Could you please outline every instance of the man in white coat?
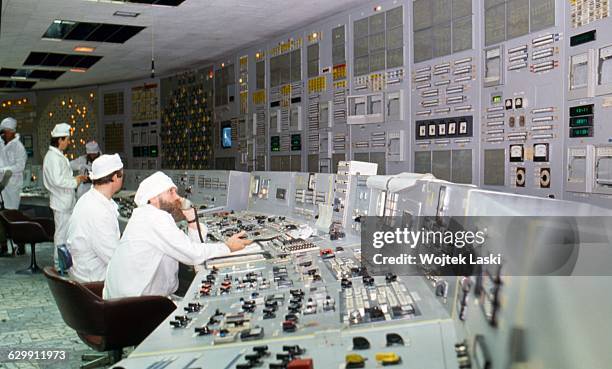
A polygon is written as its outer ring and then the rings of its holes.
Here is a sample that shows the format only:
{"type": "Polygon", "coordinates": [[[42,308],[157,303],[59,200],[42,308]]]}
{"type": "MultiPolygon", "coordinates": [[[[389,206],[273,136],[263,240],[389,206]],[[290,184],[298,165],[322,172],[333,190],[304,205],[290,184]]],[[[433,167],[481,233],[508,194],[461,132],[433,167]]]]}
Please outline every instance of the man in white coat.
{"type": "MultiPolygon", "coordinates": [[[[97,159],[101,155],[101,151],[97,142],[95,141],[90,141],[85,144],[86,151],[86,155],[79,156],[78,158],[70,161],[71,170],[79,172],[77,173],[89,177],[90,173],[92,169],[92,165],[93,161],[97,159]]],[[[77,196],[77,200],[89,190],[92,186],[91,181],[88,179],[82,183],[78,186],[76,196],[77,196]]]]}
{"type": "MultiPolygon", "coordinates": [[[[50,207],[53,211],[55,227],[54,242],[55,246],[59,245],[66,244],[69,218],[75,203],[75,190],[80,183],[84,181],[86,177],[82,175],[73,177],[69,162],[63,153],[70,143],[71,126],[66,123],[60,123],[55,126],[51,133],[51,144],[43,162],[43,184],[48,191],[50,196],[50,207]]],[[[54,260],[56,267],[58,266],[57,249],[54,247],[54,260]]]]}
{"type": "MultiPolygon", "coordinates": [[[[25,149],[20,140],[20,136],[16,131],[17,121],[11,117],[6,117],[0,124],[0,135],[2,135],[0,142],[0,177],[6,174],[10,174],[9,180],[6,186],[1,193],[3,204],[5,209],[18,209],[20,204],[20,197],[23,185],[23,173],[27,159],[27,154],[25,149]]],[[[8,248],[5,239],[0,246],[0,255],[4,256],[8,255],[8,248]]],[[[17,253],[21,254],[25,253],[25,245],[18,245],[17,253]]]]}
{"type": "Polygon", "coordinates": [[[200,243],[196,221],[193,210],[181,210],[182,198],[177,195],[176,186],[168,176],[161,172],[157,172],[142,181],[135,196],[135,201],[138,206],[133,212],[117,248],[108,266],[103,296],[106,299],[148,295],[169,296],[177,290],[179,262],[189,265],[197,265],[212,257],[223,256],[242,249],[253,241],[242,239],[244,232],[234,235],[225,242],[211,243],[200,243]],[[188,235],[179,229],[174,221],[182,219],[189,221],[188,235]]]}
{"type": "Polygon", "coordinates": [[[123,182],[123,164],[118,154],[112,155],[102,155],[93,162],[90,176],[93,182],[93,187],[78,199],[69,221],[67,246],[72,256],[73,265],[69,272],[70,276],[80,282],[104,281],[106,273],[107,265],[119,243],[120,237],[120,231],[118,221],[118,205],[112,200],[112,196],[121,189],[123,182]]]}
{"type": "Polygon", "coordinates": [[[3,174],[7,170],[12,172],[11,178],[2,193],[2,197],[4,201],[4,207],[7,209],[18,209],[20,204],[20,197],[23,185],[23,173],[27,160],[27,154],[25,149],[20,140],[20,136],[16,131],[16,127],[17,123],[15,119],[10,117],[3,120],[0,124],[0,133],[2,136],[2,140],[0,140],[0,174],[3,174]]]}

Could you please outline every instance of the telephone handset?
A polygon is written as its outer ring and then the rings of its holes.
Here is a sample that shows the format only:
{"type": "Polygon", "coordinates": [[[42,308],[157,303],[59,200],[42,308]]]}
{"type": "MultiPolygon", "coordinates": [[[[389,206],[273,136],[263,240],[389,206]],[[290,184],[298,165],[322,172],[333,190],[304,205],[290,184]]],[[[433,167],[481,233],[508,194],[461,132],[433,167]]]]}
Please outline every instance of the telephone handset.
{"type": "Polygon", "coordinates": [[[182,198],[181,203],[181,210],[184,210],[182,211],[193,209],[194,219],[193,221],[195,221],[198,232],[199,237],[201,242],[204,243],[204,241],[201,230],[198,216],[197,209],[190,200],[186,198],[182,198]]]}

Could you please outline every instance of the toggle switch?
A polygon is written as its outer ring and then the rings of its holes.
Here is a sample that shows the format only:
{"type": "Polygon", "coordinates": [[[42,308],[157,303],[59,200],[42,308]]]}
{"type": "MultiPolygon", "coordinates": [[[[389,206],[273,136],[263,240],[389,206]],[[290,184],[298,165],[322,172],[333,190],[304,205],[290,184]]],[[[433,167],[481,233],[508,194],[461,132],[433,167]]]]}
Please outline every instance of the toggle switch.
{"type": "Polygon", "coordinates": [[[268,348],[269,349],[267,345],[262,345],[258,346],[254,346],[252,349],[253,351],[258,353],[259,354],[267,356],[271,353],[268,352],[268,348]]]}
{"type": "Polygon", "coordinates": [[[366,350],[370,348],[370,342],[364,337],[359,336],[357,337],[353,337],[352,341],[353,343],[353,350],[366,350]]]}
{"type": "Polygon", "coordinates": [[[386,346],[402,345],[403,346],[404,345],[404,341],[402,337],[399,334],[395,333],[388,333],[386,336],[386,346]]]}
{"type": "Polygon", "coordinates": [[[298,345],[284,345],[282,348],[283,351],[288,352],[292,355],[294,356],[298,356],[303,354],[306,350],[302,348],[298,345]]]}
{"type": "Polygon", "coordinates": [[[287,320],[282,323],[282,328],[284,332],[295,332],[297,328],[295,321],[287,320]]]}
{"type": "Polygon", "coordinates": [[[396,275],[392,273],[388,273],[385,275],[385,279],[387,283],[391,283],[397,281],[397,275],[396,275]]]}
{"type": "Polygon", "coordinates": [[[194,329],[196,333],[201,336],[202,335],[208,335],[211,333],[209,328],[206,324],[205,326],[199,327],[197,327],[194,329]]]}

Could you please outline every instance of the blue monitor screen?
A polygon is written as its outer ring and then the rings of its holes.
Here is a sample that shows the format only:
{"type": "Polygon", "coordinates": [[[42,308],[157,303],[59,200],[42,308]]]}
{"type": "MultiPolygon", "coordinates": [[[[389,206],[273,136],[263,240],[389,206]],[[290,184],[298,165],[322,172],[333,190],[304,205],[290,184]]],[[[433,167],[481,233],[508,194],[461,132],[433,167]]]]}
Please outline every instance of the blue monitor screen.
{"type": "Polygon", "coordinates": [[[222,147],[225,148],[231,148],[232,146],[232,138],[231,127],[223,127],[222,130],[222,147]]]}

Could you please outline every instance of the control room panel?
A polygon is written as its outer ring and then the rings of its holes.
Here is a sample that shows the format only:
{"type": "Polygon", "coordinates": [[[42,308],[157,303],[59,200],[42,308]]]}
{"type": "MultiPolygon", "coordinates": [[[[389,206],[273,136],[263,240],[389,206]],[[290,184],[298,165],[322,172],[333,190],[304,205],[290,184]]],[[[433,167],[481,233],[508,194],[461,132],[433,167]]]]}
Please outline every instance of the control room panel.
{"type": "MultiPolygon", "coordinates": [[[[242,230],[255,242],[242,251],[210,260],[197,268],[197,275],[175,311],[116,368],[191,368],[211,366],[222,368],[373,368],[384,366],[403,368],[505,368],[536,361],[559,363],[559,369],[582,365],[597,367],[609,358],[609,349],[578,342],[585,336],[578,334],[573,340],[575,346],[563,351],[541,343],[564,315],[573,314],[586,327],[593,327],[589,334],[597,331],[597,313],[612,302],[606,294],[591,296],[598,302],[587,307],[564,303],[553,312],[539,291],[572,285],[563,298],[573,302],[585,290],[605,288],[611,278],[539,277],[509,277],[494,268],[472,275],[449,277],[434,269],[417,276],[393,274],[373,275],[363,263],[359,229],[361,217],[376,215],[407,220],[420,216],[479,216],[579,214],[597,216],[607,214],[605,209],[585,204],[483,190],[471,185],[455,184],[437,179],[429,174],[408,173],[383,176],[351,173],[355,167],[365,172],[367,163],[340,162],[337,174],[256,171],[252,173],[247,187],[248,205],[245,209],[224,208],[227,212],[202,214],[201,221],[207,225],[210,240],[222,240],[242,230]],[[576,362],[577,352],[588,352],[590,363],[576,362]],[[577,309],[587,309],[589,314],[577,315],[577,309]]],[[[506,225],[500,224],[491,233],[507,231],[506,225]]],[[[576,237],[589,231],[578,227],[576,237]]],[[[536,252],[538,242],[528,242],[536,252]]]]}

